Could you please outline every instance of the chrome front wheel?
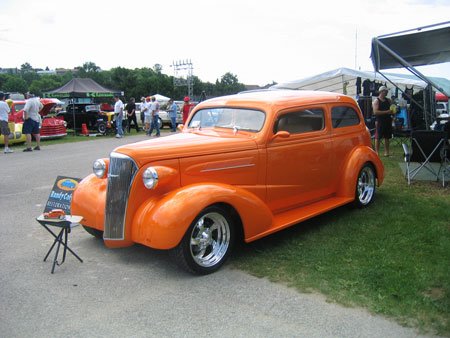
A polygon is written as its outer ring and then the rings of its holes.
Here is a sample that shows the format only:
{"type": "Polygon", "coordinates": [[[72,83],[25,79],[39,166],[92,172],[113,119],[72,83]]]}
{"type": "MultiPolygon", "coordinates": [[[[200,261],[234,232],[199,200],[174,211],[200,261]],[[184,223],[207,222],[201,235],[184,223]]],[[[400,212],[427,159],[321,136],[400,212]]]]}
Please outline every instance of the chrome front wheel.
{"type": "Polygon", "coordinates": [[[192,272],[202,274],[207,274],[215,271],[221,267],[228,257],[232,248],[234,237],[234,227],[232,219],[225,210],[219,207],[214,206],[207,208],[200,213],[189,228],[179,246],[174,250],[177,261],[181,266],[192,272]]]}

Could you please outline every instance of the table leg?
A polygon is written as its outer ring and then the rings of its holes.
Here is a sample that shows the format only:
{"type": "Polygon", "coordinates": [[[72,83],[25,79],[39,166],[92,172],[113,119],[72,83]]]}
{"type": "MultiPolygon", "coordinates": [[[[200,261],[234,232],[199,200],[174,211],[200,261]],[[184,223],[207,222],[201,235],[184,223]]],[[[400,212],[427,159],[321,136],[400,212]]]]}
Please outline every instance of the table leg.
{"type": "Polygon", "coordinates": [[[63,228],[58,235],[56,241],[58,242],[55,255],[51,272],[53,275],[55,267],[57,263],[57,261],[59,250],[61,244],[63,232],[64,232],[64,228],[63,228]]]}

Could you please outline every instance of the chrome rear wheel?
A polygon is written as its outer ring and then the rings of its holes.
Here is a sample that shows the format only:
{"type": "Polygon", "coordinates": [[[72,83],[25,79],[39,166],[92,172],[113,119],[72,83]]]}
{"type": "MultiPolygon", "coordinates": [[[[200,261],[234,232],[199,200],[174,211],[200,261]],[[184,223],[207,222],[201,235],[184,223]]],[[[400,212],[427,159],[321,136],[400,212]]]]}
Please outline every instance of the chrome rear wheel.
{"type": "Polygon", "coordinates": [[[358,207],[363,207],[369,204],[373,201],[375,195],[376,185],[376,177],[375,172],[371,164],[366,164],[360,171],[358,176],[356,190],[355,202],[358,207]]]}

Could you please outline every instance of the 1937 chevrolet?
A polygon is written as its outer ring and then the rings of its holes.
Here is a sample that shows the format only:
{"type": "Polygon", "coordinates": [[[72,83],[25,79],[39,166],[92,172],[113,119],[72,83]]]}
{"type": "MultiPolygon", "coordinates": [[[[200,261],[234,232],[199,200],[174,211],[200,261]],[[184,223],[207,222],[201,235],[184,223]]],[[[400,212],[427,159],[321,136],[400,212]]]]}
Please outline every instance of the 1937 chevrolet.
{"type": "Polygon", "coordinates": [[[384,168],[377,154],[372,150],[370,136],[356,102],[350,97],[334,93],[301,91],[263,91],[220,97],[202,102],[192,112],[181,133],[118,147],[107,158],[94,161],[94,172],[80,183],[74,193],[72,201],[72,213],[84,216],[82,224],[90,234],[103,238],[107,247],[122,247],[138,243],[157,249],[170,249],[179,264],[193,273],[206,274],[218,270],[229,255],[236,240],[242,238],[248,243],[350,202],[359,207],[368,206],[374,199],[376,186],[383,182],[384,168]]]}

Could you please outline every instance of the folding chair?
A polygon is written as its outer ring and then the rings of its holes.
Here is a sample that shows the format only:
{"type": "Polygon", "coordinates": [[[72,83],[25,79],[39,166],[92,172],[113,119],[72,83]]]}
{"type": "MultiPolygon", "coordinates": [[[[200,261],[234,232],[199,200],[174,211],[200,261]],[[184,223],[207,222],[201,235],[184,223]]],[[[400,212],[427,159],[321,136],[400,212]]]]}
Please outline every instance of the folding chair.
{"type": "Polygon", "coordinates": [[[411,131],[411,150],[407,144],[402,143],[406,165],[406,171],[405,175],[408,181],[408,185],[410,185],[413,178],[423,169],[427,171],[435,177],[437,182],[442,173],[442,185],[445,186],[446,176],[447,172],[449,172],[449,150],[447,133],[442,131],[411,131]],[[440,165],[438,170],[434,169],[431,163],[439,163],[440,165]],[[411,170],[411,162],[417,162],[418,166],[411,170]]]}
{"type": "Polygon", "coordinates": [[[411,136],[411,130],[403,129],[394,129],[393,132],[393,136],[392,140],[393,144],[400,145],[404,144],[402,143],[409,144],[411,136]]]}

